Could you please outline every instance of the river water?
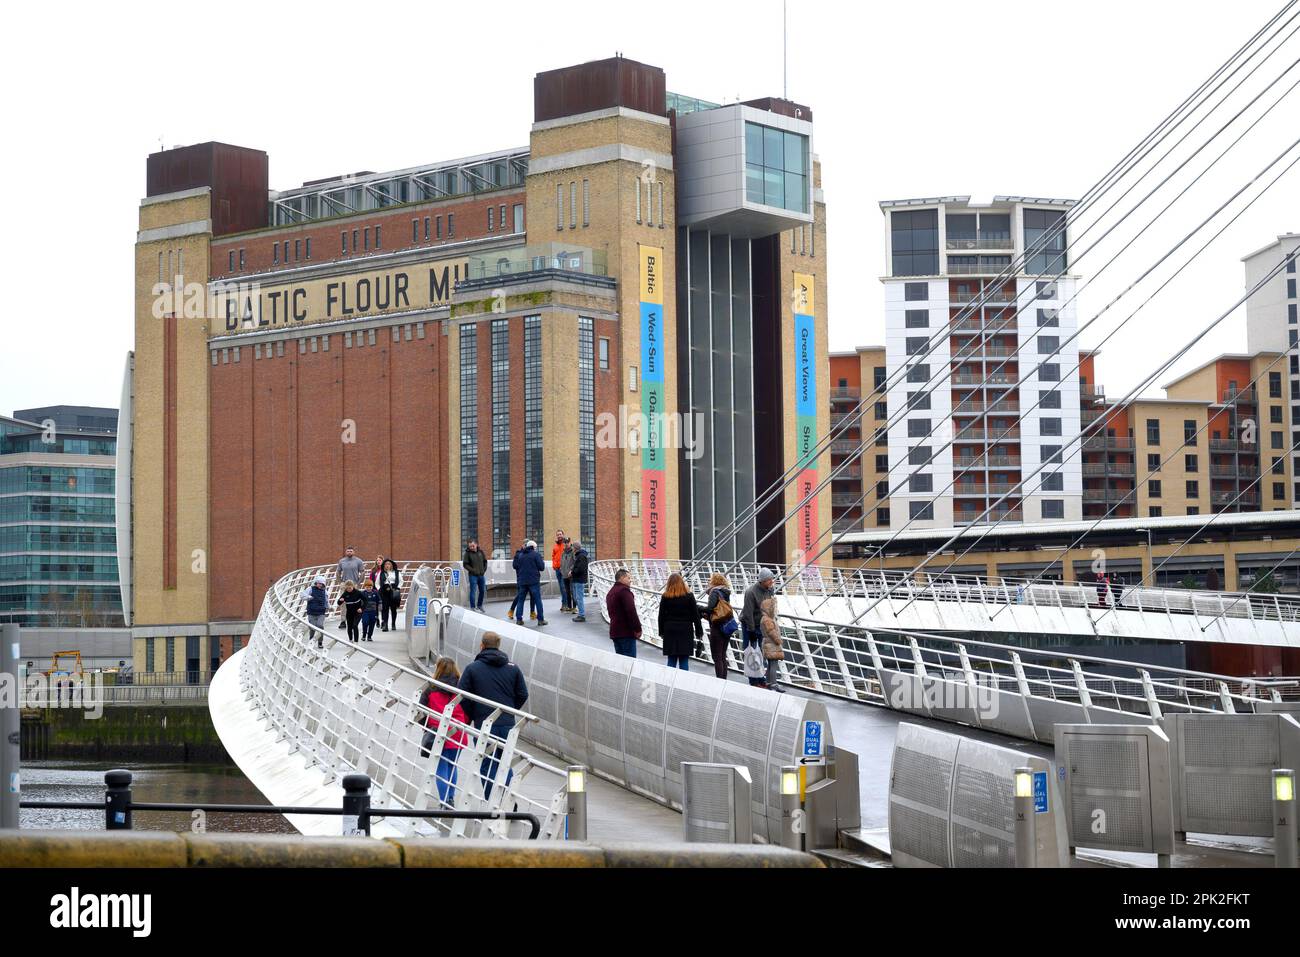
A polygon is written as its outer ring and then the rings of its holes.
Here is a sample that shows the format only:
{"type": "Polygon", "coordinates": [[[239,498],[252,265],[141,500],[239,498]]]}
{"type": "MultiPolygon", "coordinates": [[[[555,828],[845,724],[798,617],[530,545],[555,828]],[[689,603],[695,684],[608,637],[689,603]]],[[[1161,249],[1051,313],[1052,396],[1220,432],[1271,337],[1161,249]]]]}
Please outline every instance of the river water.
{"type": "MultiPolygon", "coordinates": [[[[176,764],[138,765],[131,767],[133,798],[137,802],[265,805],[269,803],[235,766],[176,764]]],[[[22,764],[21,771],[22,800],[88,802],[102,805],[105,790],[104,773],[115,765],[77,761],[47,761],[22,764]]],[[[37,829],[104,830],[104,811],[98,807],[93,810],[61,810],[21,809],[19,827],[37,829]]],[[[298,833],[281,814],[207,814],[197,823],[208,832],[298,833]]],[[[141,812],[133,814],[133,827],[140,830],[185,831],[196,829],[194,812],[141,812]]]]}

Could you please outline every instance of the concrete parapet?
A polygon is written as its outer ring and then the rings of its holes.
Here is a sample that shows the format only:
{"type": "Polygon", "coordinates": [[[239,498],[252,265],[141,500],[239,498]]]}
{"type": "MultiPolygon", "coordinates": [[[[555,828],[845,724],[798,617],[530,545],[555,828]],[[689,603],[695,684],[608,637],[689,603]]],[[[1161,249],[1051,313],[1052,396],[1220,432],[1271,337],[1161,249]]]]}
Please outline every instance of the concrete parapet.
{"type": "Polygon", "coordinates": [[[651,868],[676,867],[743,868],[818,868],[824,865],[811,855],[766,845],[740,845],[612,843],[604,845],[518,841],[489,842],[427,838],[314,838],[295,835],[251,834],[178,834],[155,832],[93,832],[0,830],[0,869],[19,867],[162,867],[499,868],[651,868]]]}

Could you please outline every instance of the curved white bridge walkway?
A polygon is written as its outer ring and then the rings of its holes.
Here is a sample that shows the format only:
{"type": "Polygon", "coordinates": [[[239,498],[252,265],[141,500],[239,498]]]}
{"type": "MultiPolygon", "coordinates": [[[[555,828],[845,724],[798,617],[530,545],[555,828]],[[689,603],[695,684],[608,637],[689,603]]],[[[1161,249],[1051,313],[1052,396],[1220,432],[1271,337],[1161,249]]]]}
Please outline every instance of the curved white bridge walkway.
{"type": "MultiPolygon", "coordinates": [[[[318,572],[327,576],[331,603],[338,594],[332,568],[304,569],[281,580],[268,592],[248,648],[229,659],[214,677],[208,698],[215,726],[232,759],[270,801],[281,805],[339,807],[342,775],[358,770],[371,774],[374,784],[372,803],[377,807],[429,808],[440,804],[434,772],[446,736],[444,731],[426,759],[420,750],[428,711],[416,703],[427,678],[409,657],[404,604],[398,631],[375,631],[374,642],[351,644],[333,614],[320,635],[308,637],[309,627],[301,614],[300,592],[318,572]]],[[[517,810],[536,814],[543,823],[542,840],[563,838],[564,778],[563,770],[520,749],[516,731],[504,743],[509,752],[487,799],[477,778],[485,748],[500,745],[476,729],[447,725],[469,738],[458,762],[456,788],[450,802],[457,810],[517,810]]],[[[600,780],[588,780],[588,836],[593,840],[677,841],[681,838],[681,818],[669,809],[600,780]]],[[[371,830],[378,836],[409,834],[515,838],[527,835],[527,824],[461,822],[428,824],[410,819],[375,819],[371,830]]],[[[288,818],[303,834],[338,834],[342,824],[337,816],[296,815],[288,818]]],[[[525,711],[515,712],[517,729],[537,719],[525,711]]],[[[406,586],[424,563],[403,565],[406,586]]]]}

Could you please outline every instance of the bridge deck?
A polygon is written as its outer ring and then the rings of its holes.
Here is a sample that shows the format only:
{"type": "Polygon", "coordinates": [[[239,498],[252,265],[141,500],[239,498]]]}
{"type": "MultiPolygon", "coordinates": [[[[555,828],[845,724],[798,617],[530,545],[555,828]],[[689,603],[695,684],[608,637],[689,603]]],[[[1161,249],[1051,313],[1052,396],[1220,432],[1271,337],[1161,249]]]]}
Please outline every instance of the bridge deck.
{"type": "MultiPolygon", "coordinates": [[[[868,704],[856,704],[790,687],[787,693],[816,698],[827,707],[835,743],[859,754],[859,778],[862,830],[882,832],[888,825],[888,780],[897,726],[903,722],[922,725],[1053,759],[1053,748],[952,723],[936,722],[868,704]]],[[[1246,838],[1207,838],[1189,843],[1179,841],[1172,859],[1175,867],[1267,867],[1272,865],[1271,848],[1267,842],[1246,838]]],[[[589,597],[587,622],[577,623],[568,615],[560,613],[555,599],[544,602],[550,609],[546,630],[555,636],[605,650],[612,650],[607,627],[589,597]]],[[[1154,855],[1114,853],[1086,850],[1073,862],[1076,867],[1149,867],[1154,865],[1154,855]]],[[[507,601],[487,601],[484,609],[490,617],[506,620],[507,601]]],[[[643,641],[638,644],[638,656],[663,661],[661,649],[643,641]]],[[[711,674],[711,666],[692,660],[689,668],[696,673],[711,674]]],[[[660,811],[681,822],[677,814],[655,805],[660,811]]],[[[728,680],[743,681],[743,677],[732,672],[728,680]]],[[[635,803],[653,803],[629,795],[635,803]]],[[[535,622],[527,621],[527,626],[535,628],[535,622]]]]}

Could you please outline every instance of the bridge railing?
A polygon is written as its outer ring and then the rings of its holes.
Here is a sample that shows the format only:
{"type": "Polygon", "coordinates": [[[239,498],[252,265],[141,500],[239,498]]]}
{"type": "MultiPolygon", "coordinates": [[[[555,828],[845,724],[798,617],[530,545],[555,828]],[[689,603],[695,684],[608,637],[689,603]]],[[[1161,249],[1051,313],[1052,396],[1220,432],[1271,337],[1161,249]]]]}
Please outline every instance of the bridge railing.
{"type": "MultiPolygon", "coordinates": [[[[372,803],[379,819],[383,807],[418,810],[444,805],[452,809],[493,812],[515,808],[535,814],[542,822],[542,839],[562,837],[566,790],[566,774],[517,749],[520,728],[537,720],[532,714],[446,688],[454,697],[441,714],[419,703],[419,691],[432,681],[416,670],[378,654],[366,643],[347,642],[328,621],[326,629],[315,629],[306,621],[303,591],[317,575],[324,575],[332,598],[337,592],[336,567],[323,566],[298,570],[278,580],[266,594],[238,675],[243,694],[284,741],[330,781],[355,771],[368,774],[373,782],[372,803]],[[492,709],[479,726],[454,720],[452,711],[467,698],[492,709]],[[449,739],[463,746],[447,753],[456,766],[454,792],[438,786],[439,760],[449,739]],[[513,719],[513,726],[498,739],[489,730],[502,718],[513,719]],[[429,717],[439,721],[432,740],[424,742],[429,717]]],[[[398,826],[419,833],[461,837],[521,838],[528,828],[518,822],[457,820],[448,822],[404,821],[398,826]]],[[[418,570],[435,582],[445,567],[430,563],[401,563],[407,588],[418,570]]]]}
{"type": "MultiPolygon", "coordinates": [[[[1249,679],[1073,654],[1037,650],[970,639],[905,630],[844,624],[803,616],[778,613],[786,658],[778,664],[782,682],[820,693],[973,724],[1032,739],[1052,740],[1051,720],[1109,721],[1139,719],[1156,720],[1167,712],[1251,712],[1258,704],[1300,699],[1300,678],[1249,679]]],[[[633,575],[633,592],[645,640],[658,645],[657,616],[660,592],[672,568],[668,563],[622,563],[633,575]]],[[[601,598],[608,592],[617,563],[593,563],[592,581],[601,598]]],[[[739,613],[743,592],[756,570],[752,565],[731,576],[733,603],[739,613]]],[[[741,635],[738,629],[727,649],[729,669],[740,670],[741,635]]],[[[707,576],[688,576],[688,586],[703,601],[707,576]]],[[[712,661],[706,646],[700,660],[712,661]]]]}
{"type": "MultiPolygon", "coordinates": [[[[903,570],[872,570],[810,565],[801,568],[773,568],[779,593],[810,598],[849,598],[876,599],[886,595],[885,606],[893,612],[915,601],[952,603],[977,609],[983,613],[1019,605],[1045,609],[1078,608],[1082,609],[1117,608],[1140,613],[1194,615],[1206,620],[1221,617],[1267,621],[1300,622],[1300,596],[1145,587],[1099,589],[1095,582],[1058,582],[1008,577],[991,581],[978,576],[947,574],[912,574],[903,570]]],[[[706,567],[668,560],[638,559],[622,563],[631,571],[634,580],[660,590],[670,574],[683,571],[688,587],[698,595],[705,592],[709,576],[716,570],[726,575],[738,593],[753,584],[761,566],[754,563],[718,562],[706,567]]],[[[617,562],[593,562],[593,574],[611,580],[617,562]]]]}

